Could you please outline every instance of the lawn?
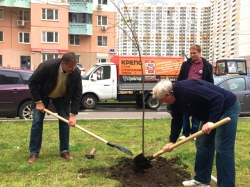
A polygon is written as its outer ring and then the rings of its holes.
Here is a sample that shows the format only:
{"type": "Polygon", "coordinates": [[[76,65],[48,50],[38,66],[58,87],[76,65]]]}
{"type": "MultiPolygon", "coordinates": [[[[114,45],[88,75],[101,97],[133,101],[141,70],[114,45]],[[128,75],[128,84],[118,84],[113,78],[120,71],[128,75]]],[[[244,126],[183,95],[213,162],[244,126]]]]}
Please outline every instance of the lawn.
{"type": "MultiPolygon", "coordinates": [[[[57,187],[96,186],[113,187],[122,186],[119,182],[108,178],[105,176],[95,173],[79,178],[78,171],[81,168],[85,169],[98,168],[107,168],[118,163],[121,159],[128,158],[132,158],[142,152],[142,140],[141,136],[142,132],[141,128],[142,120],[80,120],[76,123],[81,126],[96,134],[106,140],[117,145],[120,145],[132,151],[134,155],[131,157],[118,150],[116,150],[91,136],[75,128],[71,128],[70,145],[71,154],[75,159],[71,161],[67,161],[59,157],[58,146],[58,128],[57,121],[46,121],[44,124],[43,143],[40,155],[36,162],[32,164],[27,163],[29,152],[28,148],[30,131],[31,121],[0,121],[0,148],[1,152],[0,159],[0,187],[46,187],[57,187]],[[87,159],[85,155],[94,147],[96,148],[95,159],[87,159]]],[[[250,170],[250,143],[249,139],[250,127],[250,120],[246,119],[240,119],[238,125],[236,144],[236,186],[243,187],[249,186],[250,170]]],[[[167,143],[170,129],[170,119],[153,119],[151,120],[145,120],[145,143],[144,145],[145,155],[151,155],[161,150],[163,146],[167,143]]],[[[194,141],[190,141],[176,148],[170,153],[166,153],[160,156],[167,158],[172,158],[179,156],[182,163],[188,166],[187,171],[193,176],[193,169],[195,153],[195,146],[194,141]]],[[[216,177],[215,167],[212,175],[216,177]]]]}

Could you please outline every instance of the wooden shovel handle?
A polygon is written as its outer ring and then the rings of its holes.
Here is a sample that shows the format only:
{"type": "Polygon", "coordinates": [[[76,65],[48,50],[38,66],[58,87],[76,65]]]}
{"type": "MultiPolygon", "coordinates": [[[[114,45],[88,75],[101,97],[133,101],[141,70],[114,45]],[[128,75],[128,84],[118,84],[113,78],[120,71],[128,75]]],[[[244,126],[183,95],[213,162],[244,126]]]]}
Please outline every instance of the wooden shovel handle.
{"type": "Polygon", "coordinates": [[[90,154],[94,154],[94,153],[96,149],[97,148],[92,148],[90,152],[90,154]]]}
{"type": "MultiPolygon", "coordinates": [[[[183,144],[188,141],[192,140],[197,137],[205,133],[202,132],[202,130],[199,131],[193,134],[182,140],[181,140],[170,146],[170,149],[173,149],[183,144]]],[[[212,130],[224,124],[229,122],[231,120],[228,116],[227,118],[225,118],[215,123],[211,126],[210,125],[211,130],[212,130]]],[[[153,155],[153,158],[155,158],[159,156],[164,153],[166,152],[162,150],[158,152],[153,155]]]]}
{"type": "MultiPolygon", "coordinates": [[[[108,143],[108,141],[98,136],[84,128],[76,124],[75,127],[80,130],[81,130],[90,135],[98,139],[106,144],[108,143]]],[[[66,123],[70,122],[66,119],[62,117],[55,113],[54,113],[51,111],[47,109],[44,109],[45,112],[53,116],[66,123]]]]}

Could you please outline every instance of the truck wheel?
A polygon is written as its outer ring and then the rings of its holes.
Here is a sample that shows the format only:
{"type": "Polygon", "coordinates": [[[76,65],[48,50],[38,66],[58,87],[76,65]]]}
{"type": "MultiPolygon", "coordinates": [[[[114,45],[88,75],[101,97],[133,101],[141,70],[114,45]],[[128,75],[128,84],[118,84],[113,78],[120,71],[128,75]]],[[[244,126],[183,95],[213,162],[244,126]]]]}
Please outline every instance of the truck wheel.
{"type": "Polygon", "coordinates": [[[147,97],[146,106],[147,108],[155,110],[159,108],[161,104],[161,102],[157,99],[153,98],[152,95],[150,95],[147,97]]]}
{"type": "Polygon", "coordinates": [[[82,104],[83,108],[88,109],[93,109],[95,108],[97,104],[97,100],[95,96],[93,95],[85,95],[82,100],[82,104]]]}
{"type": "Polygon", "coordinates": [[[27,119],[25,120],[29,119],[33,119],[33,111],[31,107],[31,101],[26,101],[28,102],[23,103],[20,108],[18,114],[20,115],[18,115],[20,119],[27,119]]]}

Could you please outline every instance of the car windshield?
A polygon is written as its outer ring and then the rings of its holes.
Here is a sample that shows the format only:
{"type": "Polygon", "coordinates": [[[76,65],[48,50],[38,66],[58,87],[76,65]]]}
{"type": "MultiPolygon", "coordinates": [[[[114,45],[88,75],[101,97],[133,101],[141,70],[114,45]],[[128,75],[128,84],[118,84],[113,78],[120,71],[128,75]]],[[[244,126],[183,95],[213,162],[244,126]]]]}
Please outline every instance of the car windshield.
{"type": "Polygon", "coordinates": [[[225,78],[219,77],[214,77],[214,83],[215,85],[219,82],[225,78]]]}

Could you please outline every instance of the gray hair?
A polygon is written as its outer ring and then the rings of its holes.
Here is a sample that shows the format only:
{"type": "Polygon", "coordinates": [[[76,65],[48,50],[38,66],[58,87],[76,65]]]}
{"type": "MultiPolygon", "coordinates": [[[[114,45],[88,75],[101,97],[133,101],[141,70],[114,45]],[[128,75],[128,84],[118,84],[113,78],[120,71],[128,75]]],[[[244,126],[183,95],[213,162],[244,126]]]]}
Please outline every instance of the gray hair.
{"type": "Polygon", "coordinates": [[[163,99],[165,96],[167,94],[172,92],[172,82],[168,80],[164,79],[161,80],[161,81],[157,83],[155,87],[153,89],[153,98],[159,99],[163,99]]]}

